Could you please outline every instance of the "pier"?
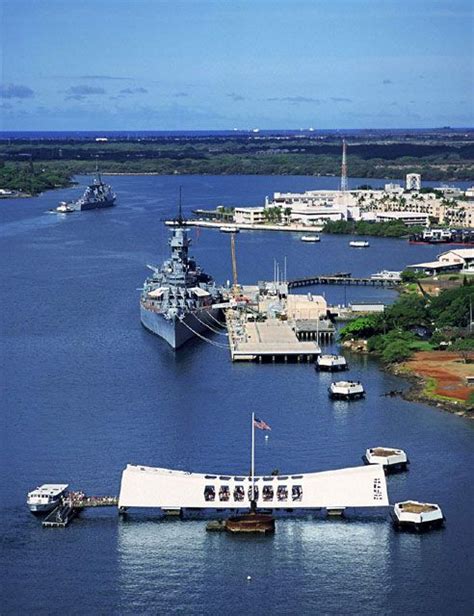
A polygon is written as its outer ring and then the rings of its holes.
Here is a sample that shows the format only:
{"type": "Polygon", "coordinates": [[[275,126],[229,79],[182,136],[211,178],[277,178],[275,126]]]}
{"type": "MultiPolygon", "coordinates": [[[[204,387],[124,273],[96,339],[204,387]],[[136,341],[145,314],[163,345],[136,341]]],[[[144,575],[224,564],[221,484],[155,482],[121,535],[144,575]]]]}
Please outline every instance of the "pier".
{"type": "Polygon", "coordinates": [[[87,496],[80,492],[72,492],[62,499],[61,503],[46,516],[42,522],[43,528],[64,528],[77,516],[80,511],[87,508],[110,507],[117,507],[119,499],[117,496],[87,496]]]}
{"type": "Polygon", "coordinates": [[[332,275],[316,275],[293,279],[288,281],[288,289],[320,285],[337,285],[360,286],[366,286],[392,288],[398,286],[399,282],[388,279],[379,279],[332,275]]]}
{"type": "Polygon", "coordinates": [[[276,319],[271,319],[263,321],[247,321],[239,311],[231,309],[226,312],[226,320],[232,361],[256,361],[260,362],[267,361],[294,361],[298,362],[307,361],[313,361],[321,351],[319,344],[313,340],[300,340],[288,321],[276,319]]]}

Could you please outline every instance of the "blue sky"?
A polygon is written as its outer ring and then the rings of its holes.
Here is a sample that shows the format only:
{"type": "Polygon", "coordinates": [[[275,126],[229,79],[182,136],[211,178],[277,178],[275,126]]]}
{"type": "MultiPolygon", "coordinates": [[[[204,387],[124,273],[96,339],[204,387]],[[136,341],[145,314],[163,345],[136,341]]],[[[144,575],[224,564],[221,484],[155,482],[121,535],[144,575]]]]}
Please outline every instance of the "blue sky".
{"type": "Polygon", "coordinates": [[[469,0],[61,0],[0,0],[2,69],[0,95],[1,130],[144,130],[280,128],[333,128],[470,126],[474,125],[473,2],[469,0]]]}

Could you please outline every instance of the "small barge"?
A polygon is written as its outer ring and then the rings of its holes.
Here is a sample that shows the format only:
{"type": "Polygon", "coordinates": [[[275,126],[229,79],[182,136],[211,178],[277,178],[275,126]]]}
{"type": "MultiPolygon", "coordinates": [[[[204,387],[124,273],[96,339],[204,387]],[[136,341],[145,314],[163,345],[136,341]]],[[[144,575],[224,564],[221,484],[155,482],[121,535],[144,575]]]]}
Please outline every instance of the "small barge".
{"type": "Polygon", "coordinates": [[[382,447],[368,448],[362,458],[366,464],[379,464],[383,466],[386,473],[401,471],[407,470],[407,466],[409,462],[406,452],[401,449],[382,447]]]}
{"type": "Polygon", "coordinates": [[[445,519],[440,507],[436,504],[432,503],[424,503],[416,501],[403,501],[395,504],[392,513],[392,518],[395,526],[401,530],[413,530],[418,532],[443,527],[445,519]]]}
{"type": "Polygon", "coordinates": [[[363,385],[358,381],[339,381],[331,383],[328,389],[329,398],[337,400],[349,400],[360,399],[365,396],[365,391],[363,385]]]}
{"type": "Polygon", "coordinates": [[[329,372],[348,370],[348,364],[346,359],[344,356],[333,354],[318,355],[315,365],[315,369],[321,371],[331,371],[329,372]]]}

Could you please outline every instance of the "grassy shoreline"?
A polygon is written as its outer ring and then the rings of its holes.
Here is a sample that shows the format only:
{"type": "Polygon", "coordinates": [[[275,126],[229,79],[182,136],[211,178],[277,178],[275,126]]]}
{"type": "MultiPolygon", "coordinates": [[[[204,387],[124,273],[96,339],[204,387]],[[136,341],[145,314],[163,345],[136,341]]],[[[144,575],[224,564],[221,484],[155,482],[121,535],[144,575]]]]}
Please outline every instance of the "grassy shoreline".
{"type": "MultiPolygon", "coordinates": [[[[408,401],[424,403],[441,410],[455,414],[470,419],[474,419],[474,396],[472,395],[467,401],[459,398],[440,395],[436,391],[439,385],[437,379],[433,376],[424,376],[409,366],[409,362],[401,363],[384,367],[388,372],[408,380],[409,384],[408,389],[402,392],[402,398],[408,401]]],[[[438,351],[431,351],[435,355],[438,351]]]]}

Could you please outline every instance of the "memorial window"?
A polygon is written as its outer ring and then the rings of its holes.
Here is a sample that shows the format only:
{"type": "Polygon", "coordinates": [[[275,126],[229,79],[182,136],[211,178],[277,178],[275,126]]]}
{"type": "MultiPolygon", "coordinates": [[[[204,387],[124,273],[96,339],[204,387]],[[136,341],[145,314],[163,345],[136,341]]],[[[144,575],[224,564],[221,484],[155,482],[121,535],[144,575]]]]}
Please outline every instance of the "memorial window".
{"type": "Polygon", "coordinates": [[[237,502],[241,502],[244,500],[245,492],[244,487],[242,486],[236,486],[234,489],[234,500],[237,502]]]}
{"type": "Polygon", "coordinates": [[[300,501],[302,500],[303,490],[301,485],[294,485],[292,488],[292,500],[295,501],[300,501]]]}
{"type": "Polygon", "coordinates": [[[228,485],[222,485],[219,490],[219,500],[222,501],[229,501],[230,499],[230,489],[228,485]]]}
{"type": "Polygon", "coordinates": [[[265,502],[272,501],[274,496],[274,491],[272,486],[264,486],[262,492],[262,497],[265,502]]]}
{"type": "Polygon", "coordinates": [[[211,485],[206,485],[204,489],[204,497],[207,502],[214,501],[215,499],[215,487],[211,485]]]}

